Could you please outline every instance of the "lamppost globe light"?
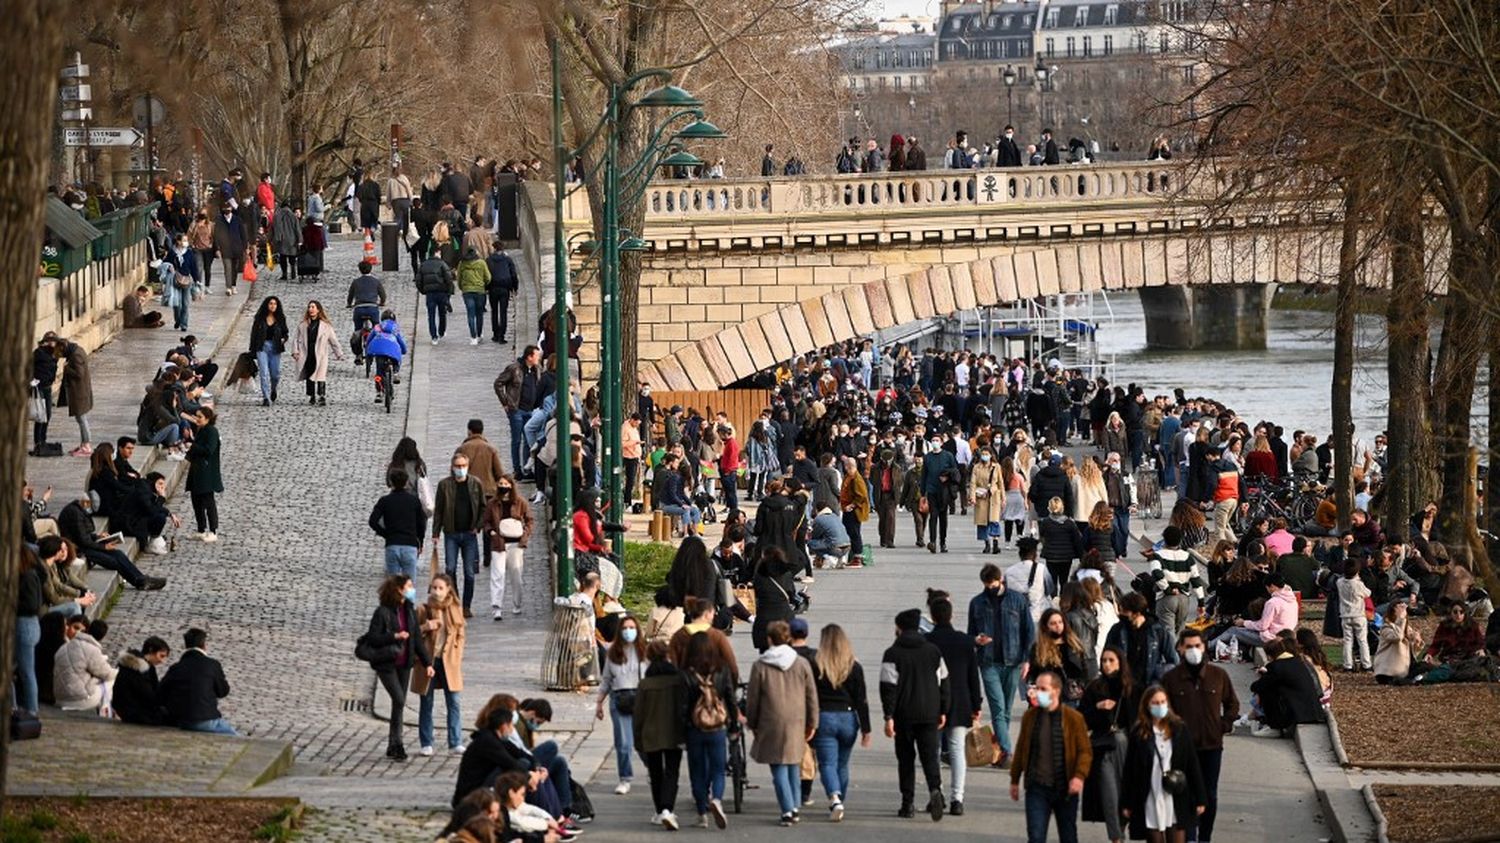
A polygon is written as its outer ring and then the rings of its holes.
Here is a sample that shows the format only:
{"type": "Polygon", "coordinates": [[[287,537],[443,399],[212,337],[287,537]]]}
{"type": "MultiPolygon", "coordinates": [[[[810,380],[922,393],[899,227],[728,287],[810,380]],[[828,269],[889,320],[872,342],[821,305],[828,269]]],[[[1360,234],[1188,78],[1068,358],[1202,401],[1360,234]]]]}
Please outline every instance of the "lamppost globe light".
{"type": "Polygon", "coordinates": [[[667,85],[648,92],[634,104],[638,106],[654,108],[693,108],[700,107],[704,104],[694,94],[674,85],[667,85]]]}
{"type": "Polygon", "coordinates": [[[727,138],[728,134],[712,123],[702,119],[698,119],[677,132],[673,137],[683,140],[714,140],[727,138]]]}
{"type": "Polygon", "coordinates": [[[704,163],[702,159],[688,152],[679,150],[675,152],[658,162],[658,168],[697,167],[704,163]]]}
{"type": "Polygon", "coordinates": [[[1039,57],[1034,70],[1039,83],[1045,83],[1050,73],[1048,66],[1039,57]]]}
{"type": "Polygon", "coordinates": [[[648,250],[649,246],[642,238],[631,236],[620,243],[618,247],[619,251],[626,252],[643,252],[648,250]]]}
{"type": "Polygon", "coordinates": [[[1005,68],[1002,75],[1003,82],[1008,87],[1013,86],[1017,80],[1017,75],[1013,66],[1008,64],[1005,68]]]}

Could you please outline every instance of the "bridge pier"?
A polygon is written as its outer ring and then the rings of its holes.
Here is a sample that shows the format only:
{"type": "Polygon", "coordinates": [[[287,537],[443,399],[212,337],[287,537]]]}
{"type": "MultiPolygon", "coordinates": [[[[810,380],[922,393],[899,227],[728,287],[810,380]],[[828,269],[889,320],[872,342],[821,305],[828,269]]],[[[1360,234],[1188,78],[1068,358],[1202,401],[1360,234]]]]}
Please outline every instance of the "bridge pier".
{"type": "Polygon", "coordinates": [[[1144,313],[1148,348],[1166,350],[1219,349],[1252,350],[1265,348],[1267,339],[1267,314],[1275,289],[1275,284],[1252,284],[1142,287],[1139,291],[1144,313]]]}

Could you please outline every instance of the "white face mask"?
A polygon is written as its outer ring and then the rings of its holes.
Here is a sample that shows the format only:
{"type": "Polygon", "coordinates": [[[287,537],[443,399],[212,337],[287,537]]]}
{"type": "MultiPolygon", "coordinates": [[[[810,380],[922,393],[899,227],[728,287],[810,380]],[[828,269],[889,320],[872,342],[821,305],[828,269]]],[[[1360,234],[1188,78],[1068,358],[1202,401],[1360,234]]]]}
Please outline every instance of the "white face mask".
{"type": "Polygon", "coordinates": [[[1195,666],[1202,663],[1204,655],[1204,647],[1188,647],[1184,649],[1184,658],[1187,663],[1195,666]]]}

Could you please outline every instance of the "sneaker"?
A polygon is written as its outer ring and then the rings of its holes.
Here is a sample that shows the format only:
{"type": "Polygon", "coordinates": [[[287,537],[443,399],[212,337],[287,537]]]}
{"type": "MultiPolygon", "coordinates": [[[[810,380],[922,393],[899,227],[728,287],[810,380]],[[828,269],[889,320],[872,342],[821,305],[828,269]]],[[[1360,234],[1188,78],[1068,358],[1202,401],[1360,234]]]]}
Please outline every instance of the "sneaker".
{"type": "Polygon", "coordinates": [[[962,801],[954,800],[949,804],[948,813],[953,816],[962,816],[964,813],[964,807],[962,801]]]}
{"type": "Polygon", "coordinates": [[[707,814],[699,814],[696,824],[696,827],[705,829],[709,828],[709,822],[707,814]]]}
{"type": "Polygon", "coordinates": [[[1259,738],[1269,738],[1278,739],[1282,737],[1282,730],[1272,727],[1267,726],[1262,723],[1256,723],[1251,730],[1251,736],[1259,738]]]}
{"type": "Polygon", "coordinates": [[[166,460],[174,462],[180,462],[185,460],[185,453],[177,450],[171,450],[166,455],[166,460]]]}
{"type": "Polygon", "coordinates": [[[569,813],[566,818],[576,825],[586,824],[593,821],[593,816],[585,816],[575,813],[569,813]]]}
{"type": "Polygon", "coordinates": [[[79,457],[86,457],[91,456],[93,452],[92,448],[86,445],[81,445],[70,452],[70,456],[79,457]]]}
{"type": "Polygon", "coordinates": [[[206,543],[214,543],[218,541],[216,533],[209,531],[204,533],[200,534],[200,539],[206,543]]]}
{"type": "Polygon", "coordinates": [[[830,821],[834,823],[838,823],[842,821],[844,817],[845,811],[843,803],[835,801],[830,808],[830,821]]]}
{"type": "Polygon", "coordinates": [[[993,766],[999,769],[1008,769],[1011,761],[1012,753],[1008,751],[1001,750],[1000,756],[994,764],[993,766]]]}
{"type": "Polygon", "coordinates": [[[158,536],[150,540],[145,548],[145,552],[152,555],[165,555],[168,551],[167,543],[164,538],[158,536]]]}
{"type": "Polygon", "coordinates": [[[478,346],[480,342],[479,338],[475,337],[471,339],[469,344],[472,346],[478,346]]]}
{"type": "Polygon", "coordinates": [[[434,753],[434,747],[423,745],[419,751],[419,755],[426,757],[431,757],[434,753]]]}
{"type": "Polygon", "coordinates": [[[530,503],[537,504],[543,504],[546,500],[546,496],[543,492],[539,491],[534,494],[530,503]]]}
{"type": "Polygon", "coordinates": [[[663,815],[667,813],[666,811],[660,811],[655,813],[654,813],[649,821],[650,824],[654,825],[661,824],[663,815]]]}
{"type": "Polygon", "coordinates": [[[466,749],[466,745],[462,744],[450,747],[450,754],[457,755],[462,755],[466,749]]]}
{"type": "Polygon", "coordinates": [[[493,613],[493,621],[499,622],[503,620],[503,612],[499,609],[495,609],[493,613]]]}
{"type": "Polygon", "coordinates": [[[146,576],[138,587],[139,590],[148,591],[161,590],[166,585],[167,581],[165,578],[153,577],[146,576]]]}
{"type": "Polygon", "coordinates": [[[926,546],[930,553],[936,553],[936,542],[929,541],[926,546]]]}
{"type": "Polygon", "coordinates": [[[815,800],[810,796],[808,796],[803,799],[802,804],[804,806],[810,806],[815,804],[815,800]]]}
{"type": "MultiPolygon", "coordinates": [[[[670,811],[664,811],[660,816],[660,824],[665,828],[671,831],[675,831],[679,830],[679,822],[675,814],[670,811]]],[[[628,785],[629,783],[621,783],[628,785]]]]}
{"type": "Polygon", "coordinates": [[[915,816],[914,806],[910,803],[902,803],[898,810],[897,816],[901,818],[911,818],[915,816]]]}
{"type": "Polygon", "coordinates": [[[439,345],[439,340],[435,338],[431,340],[431,345],[435,347],[439,345]]]}
{"type": "Polygon", "coordinates": [[[790,827],[794,825],[796,821],[792,813],[785,813],[781,815],[779,823],[781,827],[790,827]]]}
{"type": "Polygon", "coordinates": [[[614,793],[617,795],[627,795],[631,789],[631,783],[628,781],[620,781],[614,789],[614,793]]]}
{"type": "Polygon", "coordinates": [[[935,789],[930,791],[929,800],[926,811],[931,817],[934,822],[940,821],[944,812],[944,802],[941,790],[935,789]]]}
{"type": "Polygon", "coordinates": [[[722,830],[727,828],[727,818],[721,800],[717,799],[711,799],[709,803],[709,808],[714,820],[715,825],[722,830]]]}

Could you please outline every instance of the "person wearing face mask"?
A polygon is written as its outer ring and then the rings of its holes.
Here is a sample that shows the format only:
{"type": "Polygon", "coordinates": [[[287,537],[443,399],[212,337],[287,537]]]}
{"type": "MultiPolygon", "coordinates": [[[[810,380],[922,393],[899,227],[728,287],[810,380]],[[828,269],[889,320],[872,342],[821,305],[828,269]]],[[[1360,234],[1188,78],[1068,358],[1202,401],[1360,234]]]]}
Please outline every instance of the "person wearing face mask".
{"type": "Polygon", "coordinates": [[[1049,823],[1055,816],[1060,843],[1076,843],[1079,796],[1094,760],[1085,719],[1076,709],[1062,705],[1062,678],[1051,670],[1036,676],[1032,702],[1023,717],[1015,755],[1010,768],[1010,798],[1019,802],[1023,778],[1026,792],[1025,806],[1028,843],[1045,843],[1049,823]]]}
{"type": "Polygon", "coordinates": [[[445,574],[439,574],[431,581],[428,601],[416,608],[416,617],[421,630],[421,640],[433,659],[431,673],[417,672],[412,675],[411,692],[420,696],[419,723],[420,754],[430,757],[433,753],[433,705],[437,689],[443,690],[445,697],[448,746],[453,755],[464,752],[460,706],[460,694],[462,690],[462,663],[466,639],[466,624],[454,592],[455,588],[453,578],[445,574]]]}
{"type": "Polygon", "coordinates": [[[199,257],[197,253],[189,248],[187,234],[179,234],[174,239],[170,247],[163,256],[163,262],[172,267],[171,278],[163,285],[168,305],[172,308],[175,330],[188,330],[189,307],[200,270],[198,266],[199,257]]]}
{"type": "Polygon", "coordinates": [[[998,141],[996,149],[996,167],[1017,167],[1022,166],[1022,158],[1021,151],[1014,139],[1014,127],[1008,124],[1004,127],[1003,135],[998,141]]]}
{"type": "Polygon", "coordinates": [[[402,738],[403,717],[399,713],[403,711],[411,674],[416,662],[420,662],[428,678],[434,676],[433,661],[423,637],[414,607],[416,589],[412,579],[403,574],[386,577],[379,590],[379,603],[372,615],[367,632],[359,638],[356,648],[356,655],[370,664],[380,683],[392,700],[386,757],[396,761],[404,761],[407,757],[402,738]]]}
{"type": "Polygon", "coordinates": [[[502,473],[497,480],[495,496],[486,507],[482,528],[489,534],[491,551],[489,562],[490,598],[494,621],[502,621],[507,591],[511,596],[511,613],[521,615],[522,583],[525,551],[534,526],[531,508],[524,497],[516,492],[514,479],[502,473]]]}
{"type": "Polygon", "coordinates": [[[895,548],[896,513],[907,472],[904,459],[898,457],[894,446],[888,445],[879,450],[877,461],[872,470],[869,486],[869,491],[877,516],[879,546],[883,548],[895,548]]]}
{"type": "Polygon", "coordinates": [[[1197,840],[1203,843],[1211,841],[1217,806],[1217,790],[1223,752],[1223,736],[1231,732],[1239,711],[1239,702],[1229,676],[1224,670],[1207,662],[1205,641],[1201,632],[1188,627],[1181,634],[1176,645],[1183,662],[1162,676],[1161,683],[1169,698],[1171,707],[1185,722],[1192,737],[1206,797],[1205,809],[1198,819],[1197,840]]]}
{"type": "Polygon", "coordinates": [[[482,484],[468,473],[469,461],[462,453],[454,453],[450,466],[450,475],[439,482],[435,495],[431,528],[434,544],[441,534],[444,539],[445,573],[456,581],[459,556],[463,561],[463,614],[466,619],[472,617],[471,605],[478,571],[479,537],[485,511],[485,504],[482,484]]]}
{"type": "Polygon", "coordinates": [[[1152,843],[1184,843],[1198,825],[1207,808],[1207,796],[1188,724],[1171,710],[1168,693],[1159,685],[1153,685],[1144,692],[1138,717],[1130,733],[1126,757],[1122,814],[1128,820],[1131,839],[1144,839],[1152,843]]]}
{"type": "Polygon", "coordinates": [[[923,494],[928,504],[928,537],[927,548],[930,553],[947,552],[946,542],[950,499],[954,489],[958,488],[960,470],[954,454],[943,448],[942,440],[935,436],[929,442],[928,449],[923,458],[923,494]]]}
{"type": "Polygon", "coordinates": [[[624,795],[630,792],[633,775],[632,758],[634,751],[634,728],[632,719],[635,709],[638,688],[646,665],[646,650],[637,619],[627,613],[620,619],[618,634],[608,648],[601,673],[595,712],[596,719],[603,720],[607,703],[612,726],[618,783],[614,790],[617,795],[624,795]]]}
{"type": "Polygon", "coordinates": [[[1083,822],[1104,822],[1110,843],[1119,843],[1124,840],[1119,811],[1129,731],[1132,719],[1139,708],[1139,689],[1131,680],[1123,651],[1107,646],[1100,655],[1100,675],[1085,690],[1080,709],[1089,728],[1094,760],[1084,787],[1081,811],[1083,822]]]}
{"type": "Polygon", "coordinates": [[[1000,468],[996,465],[992,450],[987,446],[979,451],[977,463],[972,466],[970,473],[967,494],[969,505],[973,507],[977,538],[984,544],[983,553],[1000,553],[1000,524],[1004,499],[1004,480],[1000,468]]]}

